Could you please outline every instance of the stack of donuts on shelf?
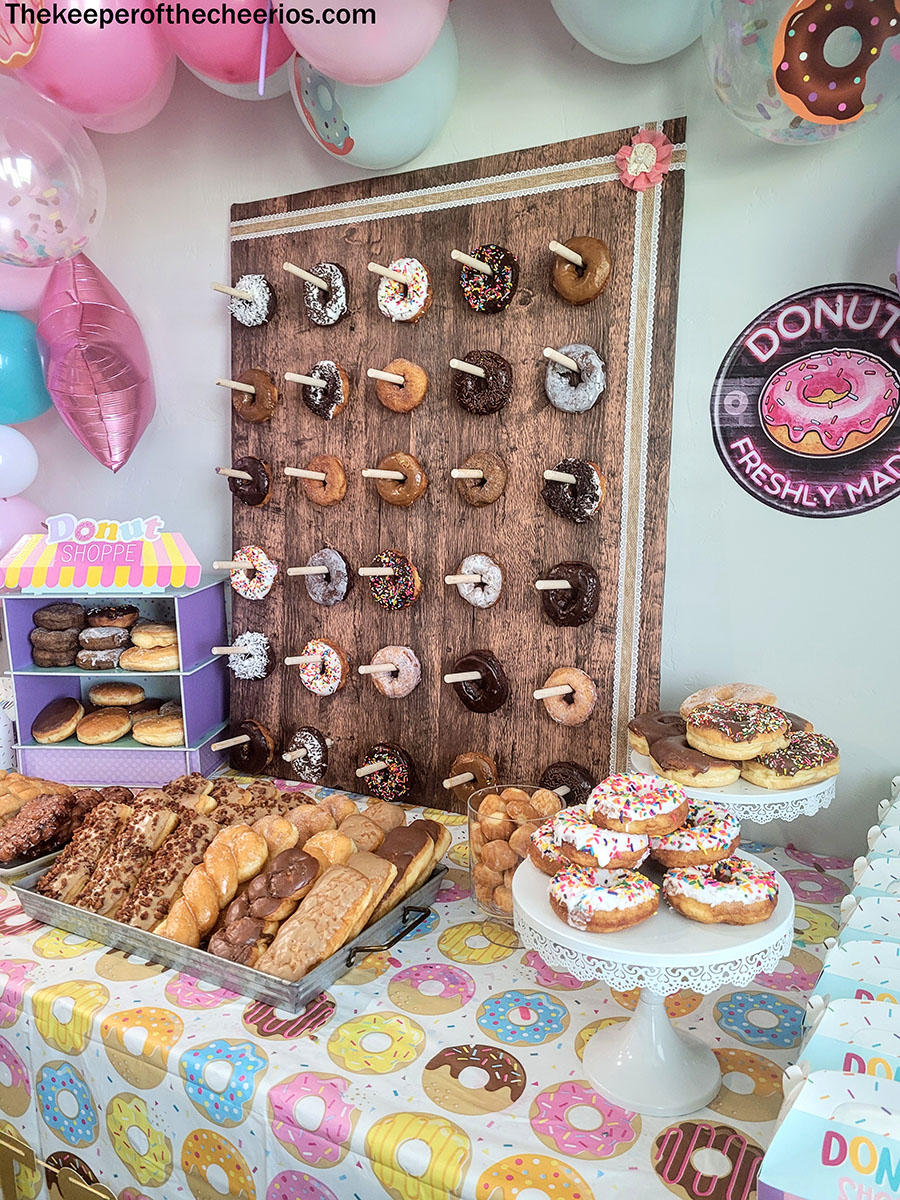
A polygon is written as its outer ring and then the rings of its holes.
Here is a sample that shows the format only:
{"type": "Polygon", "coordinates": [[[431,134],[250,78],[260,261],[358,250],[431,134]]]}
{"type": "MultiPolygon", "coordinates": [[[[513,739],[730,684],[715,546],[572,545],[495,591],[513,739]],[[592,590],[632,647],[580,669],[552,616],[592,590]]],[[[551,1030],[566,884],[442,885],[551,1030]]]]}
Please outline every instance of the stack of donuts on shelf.
{"type": "Polygon", "coordinates": [[[814,784],[839,774],[840,766],[839,748],[830,738],[814,731],[813,724],[804,717],[777,707],[777,695],[762,687],[742,682],[704,688],[687,697],[678,711],[658,711],[637,715],[628,725],[629,746],[638,754],[648,757],[655,772],[665,778],[691,788],[725,788],[741,779],[767,790],[784,790],[814,784]]]}
{"type": "Polygon", "coordinates": [[[740,823],[723,806],[689,799],[680,785],[653,775],[612,775],[593,789],[584,805],[567,808],[533,830],[527,852],[531,862],[549,878],[549,903],[557,916],[575,929],[605,934],[633,927],[657,913],[661,890],[668,904],[687,918],[704,923],[747,925],[765,921],[775,910],[778,892],[776,876],[736,853],[740,840],[740,823]],[[639,869],[648,859],[664,870],[661,886],[639,869]]]}
{"type": "Polygon", "coordinates": [[[136,606],[129,604],[85,609],[81,604],[70,602],[55,602],[37,609],[32,616],[34,626],[30,634],[33,664],[42,668],[59,668],[75,666],[89,672],[118,669],[132,673],[178,671],[180,663],[176,625],[172,622],[160,622],[142,618],[136,606]]]}
{"type": "Polygon", "coordinates": [[[121,679],[93,685],[90,689],[85,703],[72,696],[60,697],[46,704],[32,721],[31,733],[35,742],[41,744],[60,744],[73,737],[80,743],[88,745],[103,745],[115,742],[128,735],[141,744],[154,747],[177,747],[185,744],[185,731],[181,702],[177,700],[164,700],[147,697],[142,686],[121,679]]]}

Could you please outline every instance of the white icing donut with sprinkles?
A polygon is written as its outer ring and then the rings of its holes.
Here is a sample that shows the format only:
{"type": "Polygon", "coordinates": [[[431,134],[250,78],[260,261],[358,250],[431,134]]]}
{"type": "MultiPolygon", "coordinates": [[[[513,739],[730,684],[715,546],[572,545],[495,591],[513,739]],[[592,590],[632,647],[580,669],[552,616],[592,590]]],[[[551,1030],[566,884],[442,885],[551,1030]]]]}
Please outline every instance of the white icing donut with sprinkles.
{"type": "Polygon", "coordinates": [[[342,650],[334,643],[326,639],[314,639],[307,642],[301,653],[302,657],[315,657],[318,661],[303,664],[299,666],[300,680],[306,689],[318,696],[331,696],[343,687],[348,667],[348,662],[342,650]]]}
{"type": "Polygon", "coordinates": [[[635,870],[607,871],[573,865],[554,876],[549,885],[549,900],[554,913],[573,928],[594,932],[609,932],[631,927],[650,917],[658,910],[660,888],[649,879],[635,870]]]}
{"type": "Polygon", "coordinates": [[[600,783],[591,793],[585,805],[588,814],[595,823],[609,829],[657,835],[669,833],[683,824],[688,812],[688,797],[680,785],[653,775],[637,773],[633,774],[615,774],[600,783]]]}
{"type": "Polygon", "coordinates": [[[666,835],[650,839],[651,857],[666,867],[677,868],[710,864],[730,856],[737,848],[740,842],[741,830],[739,820],[724,807],[708,801],[692,801],[684,824],[678,829],[666,835]]]}
{"type": "Polygon", "coordinates": [[[768,919],[775,909],[778,895],[778,884],[775,873],[739,856],[733,856],[710,865],[668,870],[664,876],[663,891],[670,905],[686,917],[704,923],[723,923],[735,925],[753,924],[768,919]]]}
{"type": "Polygon", "coordinates": [[[590,820],[583,808],[573,807],[562,811],[553,820],[553,841],[561,856],[569,862],[580,866],[616,870],[638,867],[648,856],[650,840],[646,834],[630,833],[600,828],[590,820]]]}
{"type": "Polygon", "coordinates": [[[419,260],[409,257],[401,257],[389,263],[389,269],[406,277],[409,283],[403,284],[393,279],[382,278],[377,289],[377,300],[379,311],[394,322],[416,322],[422,318],[431,306],[433,295],[428,270],[419,260]]]}
{"type": "Polygon", "coordinates": [[[239,548],[232,561],[246,563],[246,567],[232,569],[230,575],[231,586],[236,593],[247,600],[262,600],[269,594],[278,573],[278,567],[259,546],[250,545],[239,548]]]}

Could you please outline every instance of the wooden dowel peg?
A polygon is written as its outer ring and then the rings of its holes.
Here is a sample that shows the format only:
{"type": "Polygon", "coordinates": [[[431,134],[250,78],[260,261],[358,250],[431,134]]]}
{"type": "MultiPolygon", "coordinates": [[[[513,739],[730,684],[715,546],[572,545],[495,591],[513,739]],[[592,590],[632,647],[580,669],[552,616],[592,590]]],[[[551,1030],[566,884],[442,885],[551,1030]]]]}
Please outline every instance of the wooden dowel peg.
{"type": "Polygon", "coordinates": [[[387,480],[405,481],[406,477],[402,472],[392,470],[376,469],[363,469],[361,473],[364,478],[382,479],[387,480]]]}
{"type": "Polygon", "coordinates": [[[448,673],[443,676],[443,681],[448,684],[460,683],[474,681],[481,679],[482,677],[481,673],[477,671],[465,671],[463,672],[448,673]]]}
{"type": "Polygon", "coordinates": [[[286,752],[282,754],[282,760],[291,763],[298,758],[302,758],[307,756],[306,750],[302,748],[299,748],[295,750],[286,752]]]}
{"type": "Polygon", "coordinates": [[[283,270],[325,291],[329,290],[329,284],[321,278],[301,268],[290,262],[287,261],[282,264],[283,270]]]}
{"type": "Polygon", "coordinates": [[[540,591],[567,590],[572,589],[573,586],[571,582],[566,580],[544,579],[540,579],[535,582],[535,588],[540,591]]]}
{"type": "Polygon", "coordinates": [[[323,388],[326,386],[325,381],[320,378],[292,372],[285,372],[284,377],[286,381],[296,383],[315,388],[323,388]]]}
{"type": "Polygon", "coordinates": [[[211,284],[212,290],[235,298],[250,302],[254,299],[253,295],[245,291],[236,289],[230,286],[215,282],[211,284]]]}
{"type": "Polygon", "coordinates": [[[359,674],[364,675],[386,673],[395,673],[399,671],[399,665],[389,662],[383,662],[381,663],[373,663],[360,665],[357,669],[359,674]]]}
{"type": "Polygon", "coordinates": [[[252,653],[252,651],[249,647],[229,646],[215,646],[211,648],[211,653],[216,656],[229,655],[242,655],[252,653]]]}
{"type": "Polygon", "coordinates": [[[486,373],[483,368],[465,361],[455,358],[451,358],[449,364],[452,369],[462,371],[481,378],[486,378],[486,373]]]}
{"type": "Polygon", "coordinates": [[[394,373],[382,371],[370,367],[367,371],[367,376],[372,379],[393,383],[399,386],[405,383],[405,376],[394,373]]]}
{"type": "Polygon", "coordinates": [[[576,477],[569,473],[549,469],[543,471],[543,478],[546,480],[574,485],[578,482],[576,477]]]}
{"type": "Polygon", "coordinates": [[[312,471],[305,469],[290,467],[284,467],[284,474],[289,477],[317,480],[323,482],[327,480],[327,475],[323,472],[312,471]]]}
{"type": "Polygon", "coordinates": [[[363,778],[376,773],[386,768],[389,764],[379,760],[360,768],[356,769],[355,774],[358,778],[363,778]]]}
{"type": "Polygon", "coordinates": [[[253,570],[252,564],[248,561],[229,560],[231,561],[214,561],[211,567],[215,570],[253,570]]]}
{"type": "Polygon", "coordinates": [[[465,574],[454,574],[445,576],[444,581],[446,585],[486,583],[484,576],[477,574],[463,573],[465,574]]]}
{"type": "Polygon", "coordinates": [[[549,242],[549,248],[553,253],[562,258],[581,268],[584,268],[584,261],[581,255],[570,249],[566,246],[557,241],[553,240],[549,242]]]}
{"type": "Polygon", "coordinates": [[[284,665],[291,666],[297,665],[298,666],[321,663],[324,659],[324,655],[301,655],[297,656],[290,656],[283,658],[284,665]]]}
{"type": "Polygon", "coordinates": [[[216,467],[217,474],[230,478],[234,478],[244,480],[251,480],[252,476],[247,472],[231,468],[221,467],[216,467]]]}
{"type": "Polygon", "coordinates": [[[329,575],[329,569],[325,566],[310,566],[291,567],[287,568],[287,575],[291,577],[304,576],[329,575]]]}
{"type": "Polygon", "coordinates": [[[490,276],[494,274],[493,269],[486,263],[463,252],[455,249],[451,251],[451,258],[455,261],[474,269],[485,275],[490,276]]]}
{"type": "Polygon", "coordinates": [[[533,693],[534,700],[541,700],[545,698],[555,697],[567,695],[575,690],[569,685],[560,685],[556,686],[537,689],[533,693]]]}
{"type": "Polygon", "coordinates": [[[446,778],[442,782],[443,788],[449,790],[459,785],[475,780],[475,776],[470,772],[467,772],[446,778]]]}
{"type": "Polygon", "coordinates": [[[480,479],[484,478],[484,473],[481,469],[461,468],[453,468],[450,473],[451,478],[456,479],[480,479]]]}
{"type": "Polygon", "coordinates": [[[365,577],[389,577],[394,576],[396,572],[395,568],[385,567],[366,566],[358,568],[358,575],[365,577]]]}
{"type": "Polygon", "coordinates": [[[370,272],[402,284],[408,287],[412,282],[409,277],[391,269],[374,262],[369,262],[366,267],[370,272]]]}
{"type": "Polygon", "coordinates": [[[553,362],[564,367],[570,371],[580,373],[579,365],[575,360],[551,347],[545,347],[543,351],[543,356],[553,362]]]}
{"type": "Polygon", "coordinates": [[[553,788],[554,793],[563,798],[571,792],[571,787],[567,785],[561,785],[554,789],[553,788]]]}
{"type": "Polygon", "coordinates": [[[246,744],[250,741],[250,736],[245,734],[237,736],[220,741],[211,744],[210,749],[215,752],[231,748],[235,746],[246,744]]]}
{"type": "Polygon", "coordinates": [[[256,389],[254,386],[237,381],[225,378],[216,379],[216,385],[227,388],[231,390],[238,391],[248,394],[256,394],[256,389]]]}

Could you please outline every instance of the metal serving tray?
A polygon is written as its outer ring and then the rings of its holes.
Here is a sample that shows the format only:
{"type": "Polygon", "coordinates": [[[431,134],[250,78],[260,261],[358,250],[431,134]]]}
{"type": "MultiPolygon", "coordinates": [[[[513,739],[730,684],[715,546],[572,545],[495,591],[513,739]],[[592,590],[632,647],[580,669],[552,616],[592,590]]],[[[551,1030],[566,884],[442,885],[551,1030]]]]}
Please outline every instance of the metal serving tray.
{"type": "Polygon", "coordinates": [[[438,865],[426,882],[400,904],[296,983],[292,983],[252,968],[221,959],[203,950],[192,948],[41,895],[32,890],[38,879],[29,879],[25,885],[11,885],[27,915],[44,923],[160,965],[171,968],[291,1013],[301,1012],[308,1002],[350,970],[359,956],[388,949],[426,920],[448,868],[438,865]]]}
{"type": "Polygon", "coordinates": [[[20,884],[32,876],[40,876],[51,866],[60,852],[59,849],[34,858],[21,858],[13,860],[0,866],[0,883],[7,884],[20,884]]]}

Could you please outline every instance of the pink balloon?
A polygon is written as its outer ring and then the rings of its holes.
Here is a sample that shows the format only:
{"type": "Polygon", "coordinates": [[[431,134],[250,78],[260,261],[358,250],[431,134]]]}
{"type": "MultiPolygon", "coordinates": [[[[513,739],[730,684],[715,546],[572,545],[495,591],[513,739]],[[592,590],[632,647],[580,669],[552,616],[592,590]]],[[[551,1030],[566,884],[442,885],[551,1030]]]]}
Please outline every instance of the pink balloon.
{"type": "MultiPolygon", "coordinates": [[[[140,25],[112,25],[101,30],[97,25],[51,23],[43,26],[38,49],[33,59],[21,69],[21,76],[40,93],[73,112],[91,117],[113,114],[140,104],[158,87],[173,53],[157,28],[140,25]]],[[[75,0],[63,7],[77,7],[75,0]]]]}
{"type": "Polygon", "coordinates": [[[103,465],[116,473],[128,460],[155,411],[155,397],[149,353],[137,321],[125,300],[91,261],[83,254],[56,264],[40,307],[38,337],[44,358],[47,386],[60,417],[81,443],[103,465]]]}
{"type": "Polygon", "coordinates": [[[146,97],[135,104],[110,114],[99,115],[75,114],[85,127],[94,131],[112,134],[128,133],[141,128],[148,124],[162,111],[169,99],[174,85],[177,69],[177,59],[173,56],[165,67],[162,75],[157,85],[146,97]]]}
{"type": "Polygon", "coordinates": [[[21,495],[0,500],[0,557],[8,553],[23,535],[43,532],[40,523],[46,519],[47,514],[35,504],[21,495]]]}
{"type": "MultiPolygon", "coordinates": [[[[162,33],[173,50],[190,68],[218,81],[235,84],[252,82],[258,79],[263,28],[259,25],[193,24],[170,24],[162,26],[162,33]]],[[[294,51],[277,20],[270,25],[265,71],[267,77],[282,66],[294,51]]],[[[197,0],[190,5],[192,9],[220,11],[220,0],[197,0]]],[[[267,11],[267,3],[259,1],[244,6],[254,11],[267,11]]]]}
{"type": "Polygon", "coordinates": [[[389,82],[407,73],[423,59],[434,43],[446,19],[450,0],[372,0],[377,17],[374,24],[335,24],[285,25],[285,32],[299,53],[322,73],[342,82],[355,85],[372,86],[389,82]]]}
{"type": "Polygon", "coordinates": [[[16,312],[23,312],[38,305],[52,273],[52,265],[45,267],[26,267],[0,263],[0,310],[16,312]]]}

